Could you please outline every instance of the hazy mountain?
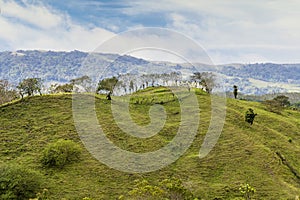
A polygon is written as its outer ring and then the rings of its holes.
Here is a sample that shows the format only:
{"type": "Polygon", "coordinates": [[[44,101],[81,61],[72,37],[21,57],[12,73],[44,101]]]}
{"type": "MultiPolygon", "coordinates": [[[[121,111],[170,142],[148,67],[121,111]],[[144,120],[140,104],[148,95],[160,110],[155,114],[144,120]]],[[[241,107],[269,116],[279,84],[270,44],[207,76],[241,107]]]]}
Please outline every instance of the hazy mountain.
{"type": "Polygon", "coordinates": [[[42,51],[35,50],[31,51],[24,51],[20,50],[16,52],[0,52],[0,79],[6,79],[12,83],[16,84],[25,78],[32,77],[39,77],[43,79],[45,84],[48,85],[53,82],[67,82],[72,79],[84,75],[90,75],[95,81],[102,77],[106,77],[124,73],[161,73],[180,72],[185,78],[194,72],[201,71],[210,71],[219,73],[223,79],[226,90],[231,91],[233,85],[238,85],[240,92],[247,94],[260,94],[284,92],[300,92],[300,64],[275,64],[271,63],[255,64],[233,64],[214,66],[210,66],[202,64],[181,64],[166,62],[158,62],[148,61],[130,56],[126,55],[121,56],[116,54],[104,54],[98,53],[90,54],[78,51],[64,52],[42,51]]]}

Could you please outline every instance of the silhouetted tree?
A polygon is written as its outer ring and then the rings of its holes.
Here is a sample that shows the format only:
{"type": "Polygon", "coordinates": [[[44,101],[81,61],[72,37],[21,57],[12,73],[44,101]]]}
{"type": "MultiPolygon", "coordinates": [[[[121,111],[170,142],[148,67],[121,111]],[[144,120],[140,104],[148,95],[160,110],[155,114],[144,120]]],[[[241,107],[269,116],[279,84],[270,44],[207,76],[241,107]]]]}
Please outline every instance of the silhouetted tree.
{"type": "Polygon", "coordinates": [[[233,89],[234,98],[237,99],[238,92],[238,88],[235,84],[233,87],[234,91],[233,89]]]}
{"type": "Polygon", "coordinates": [[[109,92],[106,97],[107,100],[111,100],[111,92],[109,92]]]}

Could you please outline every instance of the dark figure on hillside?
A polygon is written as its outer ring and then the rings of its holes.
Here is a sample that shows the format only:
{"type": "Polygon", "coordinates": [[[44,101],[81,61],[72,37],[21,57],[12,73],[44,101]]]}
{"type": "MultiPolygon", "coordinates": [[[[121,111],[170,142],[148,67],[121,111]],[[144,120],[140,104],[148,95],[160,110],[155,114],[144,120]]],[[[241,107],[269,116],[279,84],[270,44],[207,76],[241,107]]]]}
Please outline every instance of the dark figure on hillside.
{"type": "Polygon", "coordinates": [[[238,89],[239,88],[235,85],[232,87],[234,88],[233,92],[235,100],[236,98],[237,100],[238,89]]]}
{"type": "Polygon", "coordinates": [[[107,100],[111,100],[111,92],[109,92],[106,97],[107,100]]]}
{"type": "Polygon", "coordinates": [[[255,117],[255,116],[258,114],[254,113],[253,109],[249,108],[245,115],[245,121],[249,123],[251,124],[249,125],[252,125],[255,117]]]}

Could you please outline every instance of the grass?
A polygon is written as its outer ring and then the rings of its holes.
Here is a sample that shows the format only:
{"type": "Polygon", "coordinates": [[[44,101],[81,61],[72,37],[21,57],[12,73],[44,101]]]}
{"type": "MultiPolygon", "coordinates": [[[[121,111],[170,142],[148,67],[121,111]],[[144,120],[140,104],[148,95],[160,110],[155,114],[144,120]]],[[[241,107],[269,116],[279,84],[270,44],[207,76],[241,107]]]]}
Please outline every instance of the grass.
{"type": "MultiPolygon", "coordinates": [[[[210,97],[201,91],[197,91],[197,96],[200,108],[200,120],[199,129],[194,141],[185,154],[172,164],[158,171],[143,174],[127,173],[112,169],[93,158],[83,145],[75,129],[72,113],[72,94],[38,96],[19,101],[0,107],[0,164],[17,164],[40,172],[44,178],[42,187],[49,190],[49,199],[80,199],[87,197],[94,199],[115,199],[131,190],[134,186],[134,180],[143,178],[155,183],[165,178],[176,177],[181,179],[186,187],[191,190],[193,194],[201,199],[233,199],[241,196],[239,189],[240,184],[248,183],[256,189],[255,199],[295,199],[295,196],[300,195],[300,182],[282,162],[276,154],[278,150],[294,168],[300,170],[300,115],[299,111],[287,110],[283,111],[281,115],[266,111],[264,105],[258,103],[231,99],[227,99],[227,109],[225,126],[217,144],[207,157],[199,160],[198,153],[210,123],[210,97]],[[70,139],[80,144],[83,150],[80,161],[69,165],[62,169],[52,169],[44,168],[40,161],[42,151],[49,144],[60,139],[70,139]],[[252,126],[244,122],[244,114],[250,106],[258,114],[252,126]]],[[[167,88],[148,88],[132,95],[129,106],[132,118],[137,124],[145,125],[151,121],[148,115],[150,105],[159,104],[165,107],[167,118],[164,128],[155,136],[145,139],[139,139],[122,132],[112,118],[110,102],[100,95],[95,98],[97,118],[108,138],[116,145],[126,150],[134,152],[146,152],[156,150],[164,146],[173,139],[179,127],[180,117],[180,110],[178,100],[167,88]]],[[[112,97],[116,101],[129,101],[122,97],[112,97]]]]}

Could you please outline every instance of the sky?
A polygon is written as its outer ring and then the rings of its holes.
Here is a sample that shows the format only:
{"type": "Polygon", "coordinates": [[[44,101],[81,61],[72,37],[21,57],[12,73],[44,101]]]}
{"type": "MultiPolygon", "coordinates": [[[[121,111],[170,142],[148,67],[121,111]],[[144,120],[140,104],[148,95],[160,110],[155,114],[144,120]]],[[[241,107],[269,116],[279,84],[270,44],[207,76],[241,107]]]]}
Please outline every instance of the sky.
{"type": "MultiPolygon", "coordinates": [[[[300,0],[213,0],[191,0],[187,1],[177,0],[110,0],[0,0],[0,51],[10,51],[34,49],[39,50],[71,51],[76,50],[91,52],[104,42],[124,32],[139,29],[150,27],[164,28],[182,34],[201,46],[215,64],[242,63],[259,63],[263,62],[284,63],[300,63],[300,11],[300,0]]],[[[168,41],[168,37],[151,37],[154,43],[158,41],[174,43],[183,48],[189,48],[180,41],[168,41]]],[[[142,35],[135,35],[141,40],[150,39],[142,35]]],[[[164,58],[156,55],[154,59],[163,60],[164,58]]],[[[144,54],[139,54],[141,58],[144,54]]]]}

